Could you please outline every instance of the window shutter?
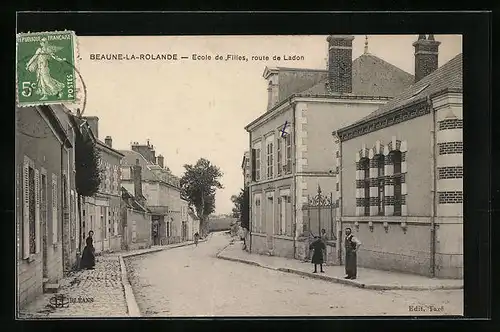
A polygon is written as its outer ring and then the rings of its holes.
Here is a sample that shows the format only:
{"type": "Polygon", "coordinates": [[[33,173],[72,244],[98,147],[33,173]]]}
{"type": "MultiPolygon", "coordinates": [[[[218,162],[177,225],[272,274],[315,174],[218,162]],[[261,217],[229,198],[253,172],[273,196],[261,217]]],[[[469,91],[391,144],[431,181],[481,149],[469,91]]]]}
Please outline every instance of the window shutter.
{"type": "Polygon", "coordinates": [[[252,174],[251,172],[252,180],[252,181],[256,181],[256,149],[252,149],[251,157],[251,161],[252,165],[251,164],[252,170],[252,174]]]}
{"type": "Polygon", "coordinates": [[[29,257],[29,198],[29,162],[25,160],[23,167],[23,225],[22,229],[23,241],[23,258],[25,259],[29,257]]]}
{"type": "Polygon", "coordinates": [[[52,174],[52,243],[55,243],[54,244],[58,242],[58,207],[57,182],[57,178],[55,174],[52,174]]]}
{"type": "Polygon", "coordinates": [[[35,253],[39,253],[40,251],[40,177],[39,170],[35,169],[35,253]]]}

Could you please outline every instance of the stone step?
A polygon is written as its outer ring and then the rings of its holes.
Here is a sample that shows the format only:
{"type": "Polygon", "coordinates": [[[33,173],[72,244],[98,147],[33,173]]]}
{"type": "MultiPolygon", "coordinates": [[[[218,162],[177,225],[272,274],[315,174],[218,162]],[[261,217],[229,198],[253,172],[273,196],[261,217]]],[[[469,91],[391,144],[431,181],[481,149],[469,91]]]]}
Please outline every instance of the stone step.
{"type": "Polygon", "coordinates": [[[43,289],[44,287],[44,293],[57,293],[60,287],[61,286],[57,283],[45,283],[43,289]]]}

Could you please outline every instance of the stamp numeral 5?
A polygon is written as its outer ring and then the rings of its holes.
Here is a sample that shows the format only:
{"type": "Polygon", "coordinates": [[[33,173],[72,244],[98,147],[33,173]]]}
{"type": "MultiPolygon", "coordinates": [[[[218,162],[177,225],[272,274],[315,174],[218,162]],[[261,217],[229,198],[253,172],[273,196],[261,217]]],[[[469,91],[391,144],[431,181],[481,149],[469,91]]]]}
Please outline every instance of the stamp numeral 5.
{"type": "Polygon", "coordinates": [[[22,95],[25,97],[30,97],[32,94],[32,90],[36,88],[36,83],[27,82],[23,82],[22,85],[22,95]]]}

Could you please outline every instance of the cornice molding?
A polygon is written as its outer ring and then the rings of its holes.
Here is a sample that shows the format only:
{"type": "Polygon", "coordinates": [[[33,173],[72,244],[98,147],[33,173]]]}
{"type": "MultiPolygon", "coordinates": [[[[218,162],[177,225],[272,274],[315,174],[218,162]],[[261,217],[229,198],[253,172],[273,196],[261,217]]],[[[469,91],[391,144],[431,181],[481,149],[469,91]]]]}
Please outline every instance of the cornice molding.
{"type": "Polygon", "coordinates": [[[368,120],[359,124],[339,130],[336,132],[342,142],[385,128],[425,115],[430,113],[430,108],[427,102],[427,99],[423,99],[411,104],[387,113],[373,119],[368,120]]]}

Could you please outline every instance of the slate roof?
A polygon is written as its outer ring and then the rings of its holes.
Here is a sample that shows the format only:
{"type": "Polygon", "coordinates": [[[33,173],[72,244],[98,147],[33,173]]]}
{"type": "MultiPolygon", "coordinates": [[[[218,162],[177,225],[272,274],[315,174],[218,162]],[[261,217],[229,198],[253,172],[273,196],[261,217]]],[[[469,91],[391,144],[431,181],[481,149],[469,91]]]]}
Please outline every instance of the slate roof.
{"type": "MultiPolygon", "coordinates": [[[[352,95],[361,96],[395,97],[414,82],[414,76],[382,59],[372,54],[366,53],[355,59],[352,64],[352,95]]],[[[301,92],[300,95],[331,95],[326,86],[327,78],[309,88],[301,92]]]]}
{"type": "Polygon", "coordinates": [[[136,165],[136,159],[139,159],[139,164],[142,168],[141,173],[142,180],[147,181],[161,181],[161,179],[152,171],[150,169],[151,164],[139,153],[135,151],[129,150],[120,150],[119,152],[125,156],[122,160],[122,166],[131,166],[136,165]]]}
{"type": "Polygon", "coordinates": [[[149,210],[145,207],[140,204],[132,194],[123,187],[121,187],[122,197],[127,207],[132,209],[137,210],[144,212],[149,212],[149,210]]]}
{"type": "Polygon", "coordinates": [[[422,99],[447,89],[453,90],[462,91],[463,72],[462,63],[462,52],[427,76],[409,87],[396,97],[367,116],[345,128],[351,128],[360,123],[365,122],[371,119],[375,119],[384,114],[401,108],[407,105],[411,104],[420,99],[422,99]]]}

